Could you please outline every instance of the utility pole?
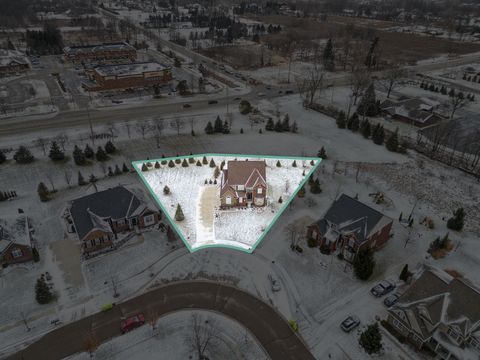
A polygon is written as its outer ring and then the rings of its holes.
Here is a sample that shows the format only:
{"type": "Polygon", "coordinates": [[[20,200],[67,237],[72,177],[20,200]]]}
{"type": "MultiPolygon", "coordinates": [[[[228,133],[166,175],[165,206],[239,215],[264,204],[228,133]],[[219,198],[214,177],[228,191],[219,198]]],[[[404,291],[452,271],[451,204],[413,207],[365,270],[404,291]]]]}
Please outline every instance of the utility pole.
{"type": "MultiPolygon", "coordinates": [[[[92,140],[92,146],[94,146],[94,135],[92,121],[90,116],[89,105],[89,104],[88,101],[86,107],[89,124],[90,130],[91,142],[92,140]]],[[[89,90],[88,95],[89,93],[89,97],[90,103],[92,99],[91,97],[91,93],[89,90]]]]}

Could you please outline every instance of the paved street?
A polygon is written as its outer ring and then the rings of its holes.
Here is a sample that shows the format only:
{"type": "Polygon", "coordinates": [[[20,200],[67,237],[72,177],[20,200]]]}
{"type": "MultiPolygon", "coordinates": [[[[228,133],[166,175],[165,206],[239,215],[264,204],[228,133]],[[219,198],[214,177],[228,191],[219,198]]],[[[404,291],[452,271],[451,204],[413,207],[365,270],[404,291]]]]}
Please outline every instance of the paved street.
{"type": "Polygon", "coordinates": [[[22,351],[8,358],[9,360],[52,359],[60,359],[75,353],[84,351],[83,342],[86,334],[92,334],[97,339],[103,342],[120,335],[120,322],[122,318],[141,312],[147,315],[154,312],[160,317],[172,312],[188,309],[199,309],[219,312],[237,321],[249,330],[262,346],[271,359],[277,359],[286,360],[291,359],[308,360],[314,358],[305,344],[290,327],[286,319],[261,300],[239,289],[229,286],[216,283],[197,281],[170,284],[134,298],[116,306],[111,311],[95,314],[64,326],[45,335],[22,351]]]}

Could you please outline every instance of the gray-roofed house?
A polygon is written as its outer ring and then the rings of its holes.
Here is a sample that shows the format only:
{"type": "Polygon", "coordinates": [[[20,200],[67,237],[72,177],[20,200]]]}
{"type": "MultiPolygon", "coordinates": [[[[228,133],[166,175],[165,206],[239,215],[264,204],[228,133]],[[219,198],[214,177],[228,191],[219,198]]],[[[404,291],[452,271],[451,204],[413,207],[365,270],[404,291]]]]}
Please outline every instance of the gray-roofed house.
{"type": "Polygon", "coordinates": [[[435,111],[440,107],[440,103],[434,101],[426,98],[413,98],[411,99],[404,99],[399,101],[395,101],[388,99],[381,103],[380,107],[383,114],[392,118],[421,128],[438,123],[444,118],[435,111]]]}
{"type": "Polygon", "coordinates": [[[437,354],[436,359],[455,360],[478,360],[480,356],[480,290],[476,288],[466,280],[459,278],[454,278],[442,270],[428,267],[418,277],[399,299],[396,304],[388,310],[388,323],[403,337],[419,349],[428,348],[437,354]]]}
{"type": "Polygon", "coordinates": [[[89,253],[110,247],[113,248],[116,242],[134,231],[139,230],[155,225],[161,219],[161,214],[156,210],[150,208],[137,196],[131,191],[122,186],[118,186],[113,188],[85,196],[71,201],[67,209],[67,220],[71,223],[70,227],[71,231],[76,233],[81,243],[84,253],[89,253]]]}
{"type": "Polygon", "coordinates": [[[33,260],[32,245],[30,233],[30,229],[28,219],[26,216],[20,216],[16,218],[7,220],[6,218],[0,219],[0,264],[4,267],[9,265],[31,261],[33,260]]]}
{"type": "Polygon", "coordinates": [[[24,54],[19,51],[13,50],[0,49],[0,77],[6,76],[10,76],[25,72],[30,69],[30,63],[26,58],[24,54]]]}
{"type": "Polygon", "coordinates": [[[309,226],[307,229],[307,237],[316,241],[322,250],[333,251],[339,250],[347,261],[353,261],[357,253],[369,248],[376,249],[384,245],[389,240],[393,220],[376,210],[355,199],[343,194],[336,200],[335,200],[322,218],[309,226]]]}

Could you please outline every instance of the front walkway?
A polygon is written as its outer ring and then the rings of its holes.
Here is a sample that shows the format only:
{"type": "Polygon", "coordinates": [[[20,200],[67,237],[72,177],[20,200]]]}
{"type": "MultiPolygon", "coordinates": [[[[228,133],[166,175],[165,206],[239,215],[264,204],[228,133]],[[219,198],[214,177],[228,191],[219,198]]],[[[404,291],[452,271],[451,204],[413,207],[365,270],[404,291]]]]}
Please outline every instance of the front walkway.
{"type": "Polygon", "coordinates": [[[196,237],[195,246],[199,246],[199,243],[203,244],[215,244],[214,217],[215,219],[215,207],[219,207],[220,203],[217,186],[204,186],[201,190],[198,198],[196,216],[197,216],[196,223],[196,237]]]}

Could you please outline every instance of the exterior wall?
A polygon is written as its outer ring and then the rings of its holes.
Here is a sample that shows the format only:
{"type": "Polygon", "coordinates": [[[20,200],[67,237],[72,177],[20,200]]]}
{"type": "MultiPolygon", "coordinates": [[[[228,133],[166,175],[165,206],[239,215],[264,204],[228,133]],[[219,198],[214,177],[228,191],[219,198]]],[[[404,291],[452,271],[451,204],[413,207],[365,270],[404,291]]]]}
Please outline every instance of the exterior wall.
{"type": "Polygon", "coordinates": [[[83,251],[87,253],[100,250],[104,248],[109,247],[113,245],[113,234],[105,232],[100,230],[96,230],[91,232],[85,236],[82,240],[82,245],[83,251]],[[92,245],[91,242],[92,240],[96,241],[96,245],[92,245]],[[101,239],[103,236],[103,242],[101,239]]]}
{"type": "Polygon", "coordinates": [[[30,68],[28,64],[14,64],[16,65],[5,66],[1,66],[0,69],[0,77],[3,76],[15,75],[17,73],[23,73],[29,70],[30,68]]]}
{"type": "Polygon", "coordinates": [[[122,89],[160,85],[165,84],[172,80],[172,74],[170,69],[161,70],[161,76],[155,76],[149,77],[149,73],[144,73],[137,76],[104,76],[95,71],[91,74],[91,78],[97,83],[89,88],[89,90],[96,91],[100,91],[118,89],[122,89]]]}
{"type": "Polygon", "coordinates": [[[139,226],[140,228],[144,228],[155,225],[156,224],[160,221],[161,217],[161,213],[150,210],[146,210],[139,218],[139,226]],[[145,225],[145,218],[149,216],[149,215],[153,215],[154,219],[153,220],[153,224],[147,225],[145,225]]]}
{"type": "Polygon", "coordinates": [[[408,340],[408,342],[415,346],[417,349],[421,349],[424,345],[424,341],[418,338],[414,336],[415,333],[410,329],[401,321],[393,314],[389,312],[388,316],[387,321],[394,329],[408,340]],[[400,326],[398,325],[401,324],[400,326]]]}
{"type": "Polygon", "coordinates": [[[253,204],[257,206],[265,206],[266,204],[266,187],[262,185],[258,186],[256,186],[253,190],[253,204]],[[262,188],[262,194],[258,194],[258,189],[262,188]],[[256,200],[259,199],[261,200],[256,200]]]}
{"type": "Polygon", "coordinates": [[[420,122],[414,119],[404,116],[396,114],[392,116],[391,117],[395,120],[400,121],[406,123],[410,125],[414,124],[413,125],[419,128],[421,128],[437,123],[440,119],[435,115],[431,117],[426,121],[424,122],[420,122]]]}
{"type": "Polygon", "coordinates": [[[374,249],[377,249],[383,246],[389,239],[393,222],[394,221],[390,222],[379,231],[381,232],[374,233],[368,240],[368,245],[374,249]]]}
{"type": "Polygon", "coordinates": [[[12,244],[6,251],[2,257],[1,262],[8,265],[19,263],[21,263],[33,260],[32,250],[30,246],[23,245],[17,244],[12,244]],[[13,251],[18,250],[22,251],[22,256],[18,257],[17,258],[13,257],[13,251]]]}
{"type": "Polygon", "coordinates": [[[238,206],[238,200],[233,192],[229,190],[221,196],[220,200],[221,204],[221,207],[227,208],[232,207],[238,206]],[[230,196],[232,200],[231,199],[231,204],[227,204],[227,202],[226,200],[228,196],[230,196]]]}

